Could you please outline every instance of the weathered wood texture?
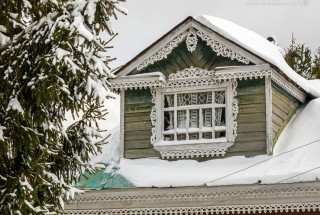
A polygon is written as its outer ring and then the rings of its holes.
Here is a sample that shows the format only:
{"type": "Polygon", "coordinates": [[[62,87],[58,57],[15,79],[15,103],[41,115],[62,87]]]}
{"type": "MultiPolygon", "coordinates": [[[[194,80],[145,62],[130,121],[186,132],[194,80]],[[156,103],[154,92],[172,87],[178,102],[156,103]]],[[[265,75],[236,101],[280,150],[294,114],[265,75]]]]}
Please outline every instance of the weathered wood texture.
{"type": "Polygon", "coordinates": [[[205,68],[209,70],[212,70],[217,67],[222,66],[234,66],[245,65],[235,60],[231,60],[230,58],[226,58],[221,56],[217,56],[217,54],[212,50],[213,49],[205,44],[207,43],[203,41],[198,36],[198,42],[196,50],[191,53],[187,49],[186,43],[184,41],[179,44],[167,57],[167,58],[160,61],[156,62],[152,65],[151,65],[140,71],[134,70],[129,74],[145,73],[154,72],[158,71],[163,73],[164,75],[168,76],[168,75],[192,66],[194,67],[205,68]]]}
{"type": "MultiPolygon", "coordinates": [[[[237,98],[239,106],[237,138],[235,144],[228,151],[226,156],[240,155],[251,156],[266,153],[266,112],[264,79],[245,80],[239,81],[237,92],[237,98]]],[[[152,97],[148,88],[145,90],[126,90],[125,99],[124,128],[124,157],[129,158],[135,158],[159,156],[158,152],[154,150],[150,142],[151,132],[151,127],[150,114],[152,106],[151,101],[152,97]]],[[[196,50],[192,53],[188,51],[185,42],[178,45],[167,58],[153,64],[138,73],[144,73],[160,71],[166,76],[179,70],[193,66],[211,70],[219,66],[238,66],[243,64],[231,59],[218,56],[212,51],[211,47],[207,46],[205,42],[198,38],[198,44],[196,50]]],[[[133,71],[129,74],[135,74],[139,71],[133,71]]]]}
{"type": "Polygon", "coordinates": [[[127,158],[155,157],[159,157],[160,155],[153,147],[150,142],[151,132],[152,127],[150,117],[151,109],[153,105],[151,102],[152,96],[149,89],[144,89],[142,90],[127,90],[125,93],[124,123],[124,157],[127,158]]]}
{"type": "MultiPolygon", "coordinates": [[[[236,98],[238,100],[239,110],[237,121],[238,123],[238,127],[237,131],[238,135],[235,143],[228,151],[225,157],[237,155],[252,156],[266,153],[266,118],[264,79],[259,79],[257,80],[245,80],[239,81],[237,90],[238,94],[236,98]]],[[[152,97],[148,88],[147,90],[130,90],[126,91],[125,102],[124,125],[124,140],[125,144],[124,149],[124,157],[129,158],[154,157],[159,157],[159,153],[153,149],[153,147],[150,142],[152,124],[151,126],[150,115],[152,105],[151,101],[152,97]]],[[[207,160],[207,158],[202,159],[197,159],[201,161],[207,160]]]]}
{"type": "Polygon", "coordinates": [[[251,80],[244,80],[238,81],[237,94],[236,100],[238,100],[239,110],[237,120],[238,125],[237,132],[238,136],[237,137],[234,145],[229,148],[225,156],[230,157],[228,156],[238,155],[253,156],[261,154],[266,154],[266,113],[265,90],[265,86],[264,79],[253,79],[251,80]]]}
{"type": "Polygon", "coordinates": [[[272,83],[272,124],[273,144],[275,144],[282,131],[288,123],[298,107],[300,103],[300,102],[286,92],[274,83],[272,83]]]}

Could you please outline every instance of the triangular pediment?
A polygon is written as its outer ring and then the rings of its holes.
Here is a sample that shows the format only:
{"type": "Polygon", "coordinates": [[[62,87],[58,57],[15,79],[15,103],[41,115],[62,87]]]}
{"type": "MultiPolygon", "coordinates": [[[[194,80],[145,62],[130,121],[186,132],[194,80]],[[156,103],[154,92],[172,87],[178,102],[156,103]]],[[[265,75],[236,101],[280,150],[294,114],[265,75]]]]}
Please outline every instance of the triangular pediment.
{"type": "Polygon", "coordinates": [[[192,66],[211,70],[217,67],[226,66],[235,66],[261,64],[266,62],[242,48],[235,43],[226,39],[217,33],[198,22],[191,17],[189,17],[174,28],[134,58],[116,73],[119,76],[141,74],[139,73],[161,72],[166,76],[172,73],[192,66]]]}
{"type": "Polygon", "coordinates": [[[207,43],[199,38],[198,39],[197,44],[192,52],[188,50],[187,44],[185,41],[181,42],[178,46],[174,48],[170,54],[165,58],[161,60],[148,65],[140,70],[135,70],[133,74],[142,73],[146,73],[158,71],[162,73],[166,76],[168,76],[172,73],[192,67],[196,67],[205,69],[209,70],[213,70],[217,67],[236,66],[249,65],[253,64],[249,62],[248,64],[220,55],[213,51],[211,47],[207,45],[207,43]]]}

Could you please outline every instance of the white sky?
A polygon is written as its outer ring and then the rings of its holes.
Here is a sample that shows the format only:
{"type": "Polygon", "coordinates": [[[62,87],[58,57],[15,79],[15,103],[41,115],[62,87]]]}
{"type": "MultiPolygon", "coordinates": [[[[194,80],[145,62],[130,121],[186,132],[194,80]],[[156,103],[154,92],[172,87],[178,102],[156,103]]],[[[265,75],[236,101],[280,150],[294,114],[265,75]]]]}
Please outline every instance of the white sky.
{"type": "MultiPolygon", "coordinates": [[[[208,15],[215,16],[226,19],[256,32],[265,37],[275,35],[280,46],[287,48],[291,42],[291,35],[293,31],[298,42],[304,43],[313,50],[320,46],[320,0],[126,0],[128,2],[121,4],[129,10],[129,14],[126,16],[119,14],[118,20],[113,22],[115,30],[119,35],[111,42],[114,48],[109,50],[109,55],[118,59],[110,65],[116,67],[124,64],[138,54],[144,49],[183,20],[188,16],[197,15],[208,15]]],[[[119,123],[119,99],[115,100],[110,100],[107,106],[110,113],[102,127],[109,128],[113,127],[119,123]]],[[[110,37],[105,34],[106,40],[110,37]]]]}

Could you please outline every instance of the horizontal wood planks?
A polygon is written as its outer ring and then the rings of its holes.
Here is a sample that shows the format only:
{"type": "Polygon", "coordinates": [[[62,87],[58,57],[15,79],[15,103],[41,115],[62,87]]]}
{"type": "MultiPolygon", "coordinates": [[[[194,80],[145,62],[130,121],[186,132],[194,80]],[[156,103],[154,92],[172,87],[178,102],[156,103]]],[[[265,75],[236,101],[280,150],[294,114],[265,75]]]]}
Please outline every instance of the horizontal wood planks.
{"type": "MultiPolygon", "coordinates": [[[[238,80],[237,94],[236,98],[238,102],[239,109],[237,121],[238,125],[237,130],[238,135],[234,144],[227,152],[226,156],[239,155],[252,156],[260,154],[266,154],[266,112],[265,83],[263,79],[238,80]]],[[[150,120],[151,109],[153,105],[151,102],[152,97],[149,89],[143,90],[127,90],[125,98],[124,119],[124,157],[129,158],[135,158],[161,156],[158,152],[154,150],[150,142],[152,124],[150,120]]],[[[167,57],[167,58],[150,65],[141,71],[132,70],[131,74],[154,72],[161,72],[167,76],[178,71],[192,66],[196,67],[205,68],[211,70],[219,66],[238,66],[243,64],[229,58],[218,56],[205,42],[198,38],[198,44],[196,50],[192,52],[188,52],[185,42],[180,43],[167,57]]],[[[279,102],[283,108],[289,104],[279,102]]],[[[275,122],[280,123],[278,117],[275,122]]],[[[281,109],[278,111],[281,116],[281,109]]]]}
{"type": "Polygon", "coordinates": [[[285,120],[291,120],[287,118],[290,111],[292,112],[292,109],[296,107],[299,102],[291,96],[289,95],[280,88],[274,83],[272,83],[272,127],[273,139],[274,143],[275,143],[277,139],[276,137],[280,135],[280,132],[284,129],[281,127],[285,126],[284,123],[285,120]]]}
{"type": "Polygon", "coordinates": [[[137,158],[159,156],[161,155],[158,152],[154,150],[150,142],[151,132],[152,127],[150,117],[151,109],[153,105],[151,102],[152,96],[149,89],[145,89],[141,90],[127,90],[125,93],[124,121],[124,158],[137,158]]]}
{"type": "Polygon", "coordinates": [[[225,156],[230,157],[228,156],[239,155],[252,156],[262,154],[266,154],[266,109],[265,92],[265,88],[264,79],[253,79],[251,80],[244,80],[238,81],[237,93],[237,97],[239,109],[237,120],[238,125],[237,130],[237,137],[234,145],[229,148],[225,156]]]}
{"type": "MultiPolygon", "coordinates": [[[[234,145],[229,148],[225,157],[236,155],[252,156],[266,153],[266,114],[265,91],[264,79],[255,79],[251,80],[244,80],[238,81],[237,94],[239,109],[237,120],[238,126],[237,133],[238,135],[234,145]]],[[[155,157],[160,157],[160,153],[154,150],[150,142],[151,132],[152,127],[150,117],[151,109],[153,105],[151,102],[152,97],[148,88],[143,90],[127,90],[125,95],[124,122],[124,158],[130,158],[155,157]]],[[[207,160],[201,158],[200,160],[207,160]]]]}

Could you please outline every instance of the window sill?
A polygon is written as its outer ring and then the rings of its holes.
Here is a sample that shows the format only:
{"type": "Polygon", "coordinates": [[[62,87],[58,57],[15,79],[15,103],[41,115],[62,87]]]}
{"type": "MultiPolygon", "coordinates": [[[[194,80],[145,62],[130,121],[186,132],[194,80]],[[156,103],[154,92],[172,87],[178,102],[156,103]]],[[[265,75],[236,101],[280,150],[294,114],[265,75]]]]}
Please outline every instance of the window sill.
{"type": "Polygon", "coordinates": [[[190,141],[163,141],[159,142],[154,145],[155,150],[160,152],[162,158],[184,158],[205,157],[224,156],[228,148],[232,146],[235,142],[227,142],[226,138],[220,138],[218,139],[206,140],[206,139],[195,142],[190,141]]]}

